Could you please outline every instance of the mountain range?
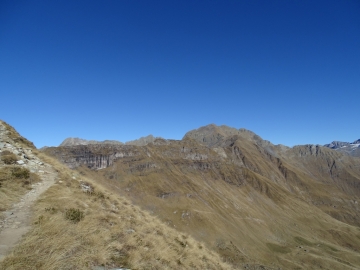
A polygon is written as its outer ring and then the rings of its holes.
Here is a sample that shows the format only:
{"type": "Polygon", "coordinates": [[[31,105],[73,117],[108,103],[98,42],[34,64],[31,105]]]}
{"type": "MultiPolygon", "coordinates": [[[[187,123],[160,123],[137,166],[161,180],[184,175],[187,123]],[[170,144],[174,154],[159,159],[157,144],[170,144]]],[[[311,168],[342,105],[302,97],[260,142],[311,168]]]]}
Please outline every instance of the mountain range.
{"type": "Polygon", "coordinates": [[[357,140],[351,143],[348,142],[334,141],[332,143],[324,145],[324,146],[335,150],[341,152],[346,153],[352,156],[359,157],[360,157],[360,139],[357,140]]]}
{"type": "MultiPolygon", "coordinates": [[[[157,217],[167,225],[181,232],[187,233],[220,255],[224,261],[236,268],[273,269],[360,269],[360,158],[343,151],[346,147],[333,145],[322,146],[309,144],[290,147],[273,144],[248,130],[215,125],[211,124],[186,133],[182,140],[167,140],[160,138],[152,138],[148,141],[144,140],[141,145],[127,144],[93,144],[50,147],[43,150],[47,155],[54,157],[67,166],[82,175],[92,179],[157,217]]],[[[354,149],[355,141],[349,147],[354,149]]]]}
{"type": "MultiPolygon", "coordinates": [[[[190,137],[196,140],[200,143],[204,144],[210,147],[221,141],[224,138],[228,136],[239,135],[244,133],[248,133],[254,136],[258,136],[250,131],[243,128],[238,129],[229,127],[224,125],[220,126],[221,131],[215,135],[211,132],[211,128],[215,127],[215,125],[211,124],[197,130],[190,131],[183,137],[190,137]],[[219,137],[212,137],[217,136],[219,137]]],[[[80,145],[97,144],[101,144],[124,145],[122,144],[131,145],[144,146],[150,143],[152,143],[157,139],[164,139],[160,137],[155,137],[150,134],[150,135],[134,140],[123,143],[119,141],[113,140],[98,141],[94,140],[89,140],[71,137],[65,139],[59,146],[69,146],[80,145]]],[[[325,144],[324,147],[327,147],[356,157],[360,157],[360,138],[352,143],[348,142],[334,141],[328,144],[325,144]]]]}
{"type": "Polygon", "coordinates": [[[119,141],[113,140],[98,141],[94,140],[89,140],[78,138],[70,137],[65,139],[59,146],[69,146],[80,145],[99,144],[103,144],[120,145],[124,145],[122,144],[129,145],[133,145],[142,146],[152,142],[156,139],[162,139],[159,137],[154,137],[154,136],[150,134],[150,135],[134,140],[123,143],[119,141]]]}

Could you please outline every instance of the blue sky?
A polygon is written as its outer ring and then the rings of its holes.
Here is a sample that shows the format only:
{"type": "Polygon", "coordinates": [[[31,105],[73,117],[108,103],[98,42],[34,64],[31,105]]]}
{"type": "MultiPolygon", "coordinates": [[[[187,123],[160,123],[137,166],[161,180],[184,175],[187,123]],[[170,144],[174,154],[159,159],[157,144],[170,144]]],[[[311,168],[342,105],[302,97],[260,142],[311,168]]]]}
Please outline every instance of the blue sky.
{"type": "Polygon", "coordinates": [[[335,1],[279,1],[75,1],[0,1],[0,118],[13,126],[38,147],[60,144],[67,136],[99,140],[112,139],[126,141],[150,134],[179,140],[189,130],[212,123],[247,129],[276,144],[292,145],[309,143],[324,144],[334,140],[353,141],[360,138],[359,108],[360,84],[360,4],[359,0],[335,1]]]}

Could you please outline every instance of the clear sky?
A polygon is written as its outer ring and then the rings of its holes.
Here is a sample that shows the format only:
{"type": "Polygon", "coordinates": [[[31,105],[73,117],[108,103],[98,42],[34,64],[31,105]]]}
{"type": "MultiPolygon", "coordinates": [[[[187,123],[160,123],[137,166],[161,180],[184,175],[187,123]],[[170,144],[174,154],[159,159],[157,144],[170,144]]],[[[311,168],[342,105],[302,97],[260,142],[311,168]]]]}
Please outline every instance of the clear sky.
{"type": "Polygon", "coordinates": [[[13,126],[24,136],[35,143],[36,147],[58,145],[67,137],[101,140],[110,139],[126,141],[150,134],[166,138],[179,139],[189,130],[212,123],[247,129],[276,144],[280,143],[291,146],[298,144],[325,144],[334,140],[353,141],[360,138],[360,0],[331,1],[302,0],[248,1],[168,1],[129,0],[119,1],[14,1],[1,0],[0,5],[0,118],[13,126]]]}

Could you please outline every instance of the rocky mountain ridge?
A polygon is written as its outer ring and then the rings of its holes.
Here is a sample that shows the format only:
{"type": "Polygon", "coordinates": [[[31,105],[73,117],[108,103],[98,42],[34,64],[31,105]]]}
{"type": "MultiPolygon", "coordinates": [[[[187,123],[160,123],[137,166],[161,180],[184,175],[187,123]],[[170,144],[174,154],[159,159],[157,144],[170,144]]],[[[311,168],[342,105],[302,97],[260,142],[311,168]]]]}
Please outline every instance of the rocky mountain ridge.
{"type": "Polygon", "coordinates": [[[341,152],[349,154],[351,156],[360,157],[360,139],[357,140],[351,143],[348,142],[334,141],[329,144],[325,144],[324,146],[335,150],[341,152]]]}
{"type": "Polygon", "coordinates": [[[154,136],[150,134],[150,135],[144,137],[140,137],[139,139],[134,140],[123,143],[119,141],[115,140],[105,140],[103,141],[89,140],[78,138],[70,137],[65,139],[59,146],[65,146],[86,145],[98,144],[119,145],[132,145],[143,146],[153,142],[158,139],[164,139],[160,137],[154,137],[154,136]]]}
{"type": "Polygon", "coordinates": [[[97,140],[89,140],[78,138],[72,137],[68,137],[70,138],[66,138],[59,146],[68,146],[81,145],[100,144],[107,144],[122,145],[123,143],[119,141],[113,140],[95,141],[97,140]]]}

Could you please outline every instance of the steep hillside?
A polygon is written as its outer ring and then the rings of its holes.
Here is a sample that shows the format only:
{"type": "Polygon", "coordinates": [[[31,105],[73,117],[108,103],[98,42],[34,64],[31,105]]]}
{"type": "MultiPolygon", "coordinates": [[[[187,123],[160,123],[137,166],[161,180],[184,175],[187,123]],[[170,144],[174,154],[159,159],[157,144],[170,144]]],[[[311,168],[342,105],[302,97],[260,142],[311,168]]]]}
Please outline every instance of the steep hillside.
{"type": "Polygon", "coordinates": [[[24,150],[27,157],[20,151],[16,141],[25,145],[31,145],[27,140],[23,138],[5,123],[0,120],[0,150],[2,154],[6,151],[19,152],[18,159],[24,162],[8,165],[0,162],[0,169],[11,167],[10,173],[19,171],[12,168],[19,168],[23,171],[27,168],[37,169],[31,162],[43,166],[33,173],[41,177],[35,185],[24,183],[25,178],[16,174],[7,178],[1,179],[0,193],[5,192],[12,200],[13,205],[2,205],[1,212],[7,215],[4,221],[5,227],[0,226],[0,249],[0,269],[32,269],[46,270],[57,269],[89,269],[94,270],[119,269],[231,269],[230,265],[224,263],[216,253],[210,250],[202,243],[185,233],[177,231],[163,224],[160,220],[132,204],[128,199],[121,197],[92,180],[69,169],[55,160],[33,149],[30,156],[29,148],[24,150]],[[15,232],[22,233],[27,232],[23,239],[19,233],[20,242],[14,247],[8,245],[7,256],[2,258],[4,242],[14,244],[11,237],[15,232]],[[8,182],[17,191],[16,185],[20,191],[14,195],[8,192],[8,182]],[[41,195],[37,188],[48,185],[41,195]],[[21,222],[16,222],[18,213],[22,215],[21,222]],[[44,182],[49,177],[56,182],[44,182]],[[19,188],[25,184],[29,188],[24,190],[19,188]]]}
{"type": "Polygon", "coordinates": [[[238,268],[263,266],[268,269],[356,269],[360,267],[360,223],[359,208],[360,160],[323,147],[310,145],[294,147],[275,146],[250,131],[233,129],[228,127],[212,125],[187,133],[182,141],[166,140],[156,140],[146,146],[82,146],[49,148],[44,151],[48,154],[57,157],[60,161],[77,170],[80,174],[93,179],[148,211],[179,231],[189,234],[221,255],[223,259],[238,268]]]}

